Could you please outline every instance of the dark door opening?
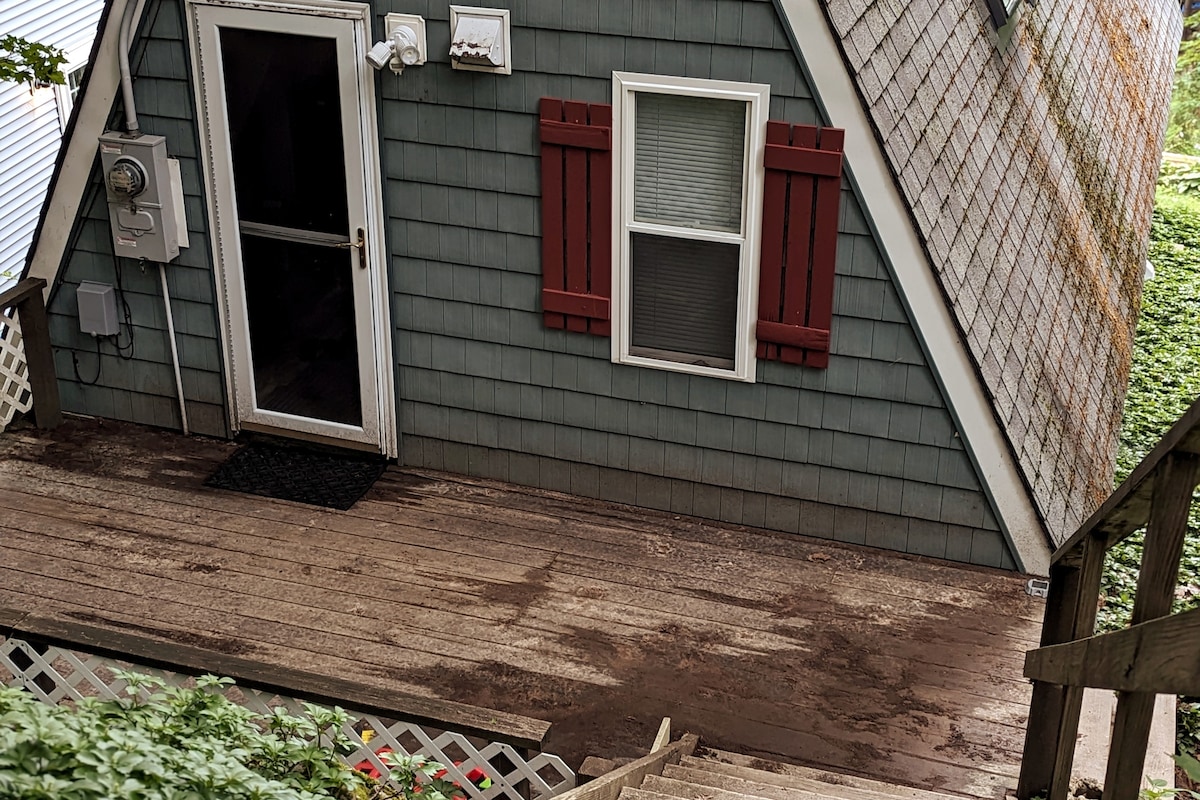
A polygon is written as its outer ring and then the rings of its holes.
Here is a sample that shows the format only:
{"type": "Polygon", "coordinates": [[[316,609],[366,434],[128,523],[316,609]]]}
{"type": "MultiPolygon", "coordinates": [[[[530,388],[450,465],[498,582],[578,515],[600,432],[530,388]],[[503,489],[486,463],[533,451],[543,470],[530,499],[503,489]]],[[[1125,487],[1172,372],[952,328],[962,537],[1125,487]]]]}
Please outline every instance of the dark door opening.
{"type": "Polygon", "coordinates": [[[263,410],[355,426],[363,425],[353,279],[357,261],[350,232],[336,40],[312,36],[222,26],[220,39],[250,347],[257,407],[263,410]]]}

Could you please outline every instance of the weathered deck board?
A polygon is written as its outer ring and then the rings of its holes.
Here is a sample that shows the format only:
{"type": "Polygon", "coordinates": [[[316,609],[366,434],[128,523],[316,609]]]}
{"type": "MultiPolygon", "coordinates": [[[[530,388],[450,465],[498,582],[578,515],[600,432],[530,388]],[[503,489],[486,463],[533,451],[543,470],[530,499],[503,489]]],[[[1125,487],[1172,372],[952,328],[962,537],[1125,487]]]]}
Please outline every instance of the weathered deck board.
{"type": "MultiPolygon", "coordinates": [[[[702,607],[705,619],[742,628],[759,628],[758,636],[770,638],[769,628],[778,627],[780,619],[795,627],[814,623],[798,616],[806,598],[767,593],[743,598],[715,591],[712,587],[730,589],[692,576],[672,576],[666,589],[660,584],[646,592],[641,588],[655,579],[637,580],[644,569],[623,564],[615,574],[601,562],[579,562],[576,567],[555,561],[556,569],[579,583],[573,593],[597,605],[596,594],[604,590],[595,577],[623,584],[638,603],[621,610],[626,615],[648,607],[689,616],[689,607],[702,607]],[[749,615],[746,606],[759,606],[760,615],[749,615]],[[766,621],[756,624],[758,616],[766,621]]],[[[117,525],[140,536],[154,537],[160,519],[111,509],[97,510],[106,501],[99,490],[86,494],[87,504],[43,499],[28,494],[10,493],[0,487],[0,508],[39,510],[68,521],[86,521],[110,528],[117,525]]],[[[864,589],[855,587],[839,590],[843,603],[859,608],[863,617],[887,613],[894,623],[904,619],[946,619],[956,606],[916,600],[906,604],[886,595],[873,596],[864,589]]],[[[431,580],[420,573],[408,571],[407,564],[420,559],[427,570],[453,569],[454,563],[439,563],[419,546],[406,546],[388,541],[377,546],[377,557],[402,570],[406,586],[431,580]]],[[[345,562],[343,551],[323,546],[324,554],[309,546],[276,539],[270,540],[274,559],[286,558],[296,564],[313,567],[329,566],[344,578],[345,562]]],[[[947,628],[946,639],[961,642],[967,650],[986,642],[978,651],[979,665],[999,657],[1006,672],[1012,659],[1020,660],[1019,650],[996,651],[987,635],[965,628],[947,628]]],[[[222,547],[237,549],[239,535],[182,523],[175,530],[173,537],[189,537],[199,545],[222,543],[222,547]]],[[[476,589],[467,581],[453,591],[441,590],[453,602],[452,613],[461,613],[461,598],[476,595],[488,601],[490,588],[476,589]]],[[[506,562],[490,556],[501,571],[506,563],[513,568],[498,577],[513,581],[523,580],[528,570],[520,566],[531,562],[517,553],[508,557],[519,560],[506,562]]],[[[52,481],[40,481],[37,491],[54,493],[52,481]]],[[[461,562],[461,555],[448,553],[453,562],[461,562]]],[[[1020,639],[1016,646],[1025,647],[1030,640],[1020,639]]],[[[940,663],[935,652],[931,654],[932,663],[940,663]]],[[[573,558],[560,552],[564,560],[573,558]]]]}
{"type": "Polygon", "coordinates": [[[633,755],[647,747],[661,715],[719,745],[911,784],[991,797],[1014,785],[1029,691],[1021,673],[1025,650],[1037,644],[1042,603],[1025,597],[1018,576],[700,521],[444,474],[392,468],[362,502],[344,513],[209,489],[201,482],[233,448],[226,443],[72,419],[54,433],[21,432],[0,438],[0,603],[73,617],[272,662],[334,672],[380,686],[489,706],[552,720],[551,745],[577,763],[585,754],[633,755]]]}

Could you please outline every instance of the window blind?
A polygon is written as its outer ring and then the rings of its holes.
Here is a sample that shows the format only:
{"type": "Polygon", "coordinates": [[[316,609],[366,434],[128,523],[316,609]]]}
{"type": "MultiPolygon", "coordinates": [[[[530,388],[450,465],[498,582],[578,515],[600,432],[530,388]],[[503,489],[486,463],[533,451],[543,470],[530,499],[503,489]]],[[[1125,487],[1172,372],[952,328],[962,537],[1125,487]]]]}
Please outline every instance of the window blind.
{"type": "Polygon", "coordinates": [[[747,106],[746,102],[643,92],[636,95],[634,158],[634,218],[638,221],[736,233],[741,232],[743,169],[747,106]]]}
{"type": "Polygon", "coordinates": [[[635,233],[632,237],[631,353],[723,368],[731,367],[735,358],[738,281],[740,247],[736,245],[635,233]]]}

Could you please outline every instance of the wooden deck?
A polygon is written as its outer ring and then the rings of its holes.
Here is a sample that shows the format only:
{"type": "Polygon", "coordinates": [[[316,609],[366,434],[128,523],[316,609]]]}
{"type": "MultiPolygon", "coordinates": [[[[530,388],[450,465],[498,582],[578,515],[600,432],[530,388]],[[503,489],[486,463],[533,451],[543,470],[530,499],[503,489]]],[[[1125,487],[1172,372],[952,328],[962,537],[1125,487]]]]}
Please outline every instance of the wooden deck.
{"type": "Polygon", "coordinates": [[[552,720],[549,748],[577,766],[584,755],[629,756],[645,752],[663,715],[715,746],[951,792],[994,798],[1015,785],[1030,691],[1021,671],[1025,649],[1037,646],[1043,602],[1026,597],[1020,576],[729,526],[456,476],[393,467],[352,511],[341,512],[205,488],[201,481],[236,447],[231,443],[181,436],[125,425],[71,419],[55,432],[15,431],[0,435],[0,604],[120,628],[234,654],[552,720]]]}

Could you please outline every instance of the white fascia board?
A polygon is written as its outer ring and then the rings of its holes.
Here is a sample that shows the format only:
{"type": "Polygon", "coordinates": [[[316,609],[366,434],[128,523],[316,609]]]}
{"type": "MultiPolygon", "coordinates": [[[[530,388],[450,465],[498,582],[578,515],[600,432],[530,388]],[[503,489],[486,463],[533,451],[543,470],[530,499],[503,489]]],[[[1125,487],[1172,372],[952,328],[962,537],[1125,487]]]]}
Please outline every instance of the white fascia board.
{"type": "Polygon", "coordinates": [[[47,281],[46,294],[47,300],[56,281],[75,222],[90,180],[99,137],[103,133],[119,89],[119,76],[117,52],[121,19],[128,2],[137,3],[133,23],[135,32],[147,0],[111,0],[103,29],[98,31],[86,88],[77,99],[77,116],[69,138],[63,141],[63,156],[50,188],[50,195],[44,207],[38,230],[36,243],[27,268],[27,276],[43,278],[47,281]]]}
{"type": "Polygon", "coordinates": [[[842,57],[837,40],[816,0],[776,0],[776,4],[797,45],[800,59],[831,125],[845,129],[846,168],[857,188],[857,195],[878,237],[933,369],[968,451],[999,516],[999,525],[1012,546],[1019,567],[1030,574],[1047,575],[1051,553],[1050,540],[1026,487],[976,371],[946,303],[905,204],[842,57]]]}

